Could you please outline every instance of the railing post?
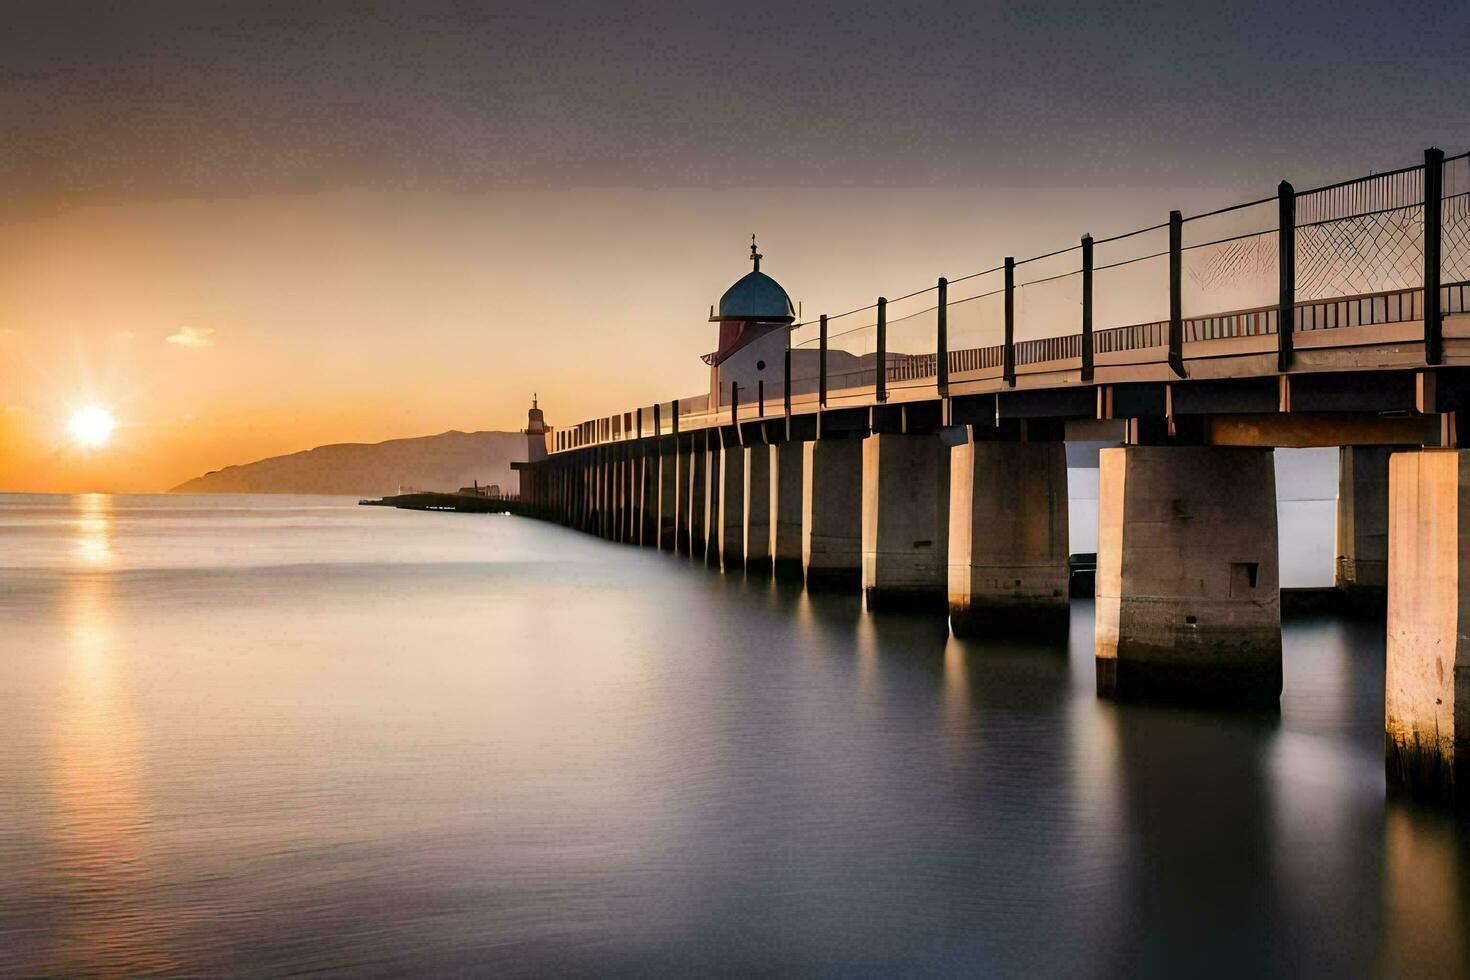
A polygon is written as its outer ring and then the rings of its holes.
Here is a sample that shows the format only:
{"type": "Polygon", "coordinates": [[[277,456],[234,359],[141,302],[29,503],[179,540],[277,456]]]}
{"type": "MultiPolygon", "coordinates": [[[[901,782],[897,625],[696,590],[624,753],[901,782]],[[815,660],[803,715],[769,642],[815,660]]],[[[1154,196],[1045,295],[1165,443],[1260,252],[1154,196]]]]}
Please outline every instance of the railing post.
{"type": "Polygon", "coordinates": [[[948,349],[947,326],[947,290],[948,282],[946,278],[939,277],[937,287],[937,295],[936,378],[937,392],[940,397],[948,397],[948,349]]]}
{"type": "Polygon", "coordinates": [[[654,434],[655,438],[661,437],[661,406],[656,403],[653,407],[653,420],[654,434]]]}
{"type": "Polygon", "coordinates": [[[1423,183],[1424,193],[1424,264],[1423,285],[1424,343],[1426,364],[1435,365],[1442,363],[1442,326],[1440,297],[1443,151],[1432,147],[1425,150],[1423,183]]]}
{"type": "Polygon", "coordinates": [[[1182,357],[1183,333],[1182,308],[1182,212],[1173,209],[1169,216],[1169,314],[1168,359],[1171,368],[1178,377],[1186,377],[1182,357]]]}
{"type": "Polygon", "coordinates": [[[679,435],[679,403],[678,399],[671,400],[671,434],[676,437],[679,435]]]}
{"type": "Polygon", "coordinates": [[[819,319],[819,407],[825,408],[827,403],[827,385],[828,381],[827,364],[828,340],[828,318],[826,314],[822,314],[819,319]]]}
{"type": "Polygon", "coordinates": [[[886,298],[880,296],[877,301],[876,348],[876,373],[875,390],[876,400],[881,403],[887,401],[886,379],[886,298]]]}
{"type": "Polygon", "coordinates": [[[1094,373],[1093,320],[1093,239],[1090,234],[1084,234],[1081,239],[1081,314],[1082,318],[1081,331],[1081,381],[1092,382],[1094,373]]]}
{"type": "Polygon", "coordinates": [[[1014,272],[1015,262],[1013,257],[1006,257],[1004,263],[1004,330],[1002,359],[1003,379],[1007,385],[1014,387],[1015,383],[1014,334],[1014,272]]]}
{"type": "Polygon", "coordinates": [[[636,432],[635,439],[641,441],[643,438],[643,409],[641,406],[636,409],[636,432]]]}
{"type": "Polygon", "coordinates": [[[738,408],[739,404],[738,387],[738,383],[732,381],[731,386],[732,391],[731,408],[731,425],[738,425],[738,408]]]}
{"type": "Polygon", "coordinates": [[[1285,372],[1290,369],[1294,354],[1295,284],[1296,273],[1295,262],[1296,243],[1295,194],[1293,185],[1284,179],[1278,186],[1278,218],[1279,222],[1278,241],[1279,289],[1278,327],[1278,372],[1285,372]]]}
{"type": "Polygon", "coordinates": [[[764,379],[758,379],[757,390],[758,397],[757,400],[758,413],[757,418],[764,418],[764,379]]]}
{"type": "Polygon", "coordinates": [[[789,341],[790,337],[788,332],[788,343],[784,355],[783,392],[783,405],[784,413],[788,418],[791,413],[792,359],[792,353],[789,341]]]}

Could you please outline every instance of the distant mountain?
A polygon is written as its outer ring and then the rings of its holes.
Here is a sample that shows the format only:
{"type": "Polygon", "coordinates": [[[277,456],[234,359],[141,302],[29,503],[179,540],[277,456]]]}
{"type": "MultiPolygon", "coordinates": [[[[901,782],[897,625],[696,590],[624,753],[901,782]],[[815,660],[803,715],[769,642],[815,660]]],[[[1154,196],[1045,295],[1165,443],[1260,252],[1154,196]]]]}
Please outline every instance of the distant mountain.
{"type": "Polygon", "coordinates": [[[395,494],[402,485],[424,490],[452,491],[477,481],[482,485],[497,484],[507,493],[517,492],[518,477],[510,468],[510,462],[526,459],[527,437],[521,433],[486,431],[470,433],[451,431],[437,435],[393,440],[374,444],[335,444],[217,470],[175,486],[171,492],[346,494],[364,496],[395,494]]]}

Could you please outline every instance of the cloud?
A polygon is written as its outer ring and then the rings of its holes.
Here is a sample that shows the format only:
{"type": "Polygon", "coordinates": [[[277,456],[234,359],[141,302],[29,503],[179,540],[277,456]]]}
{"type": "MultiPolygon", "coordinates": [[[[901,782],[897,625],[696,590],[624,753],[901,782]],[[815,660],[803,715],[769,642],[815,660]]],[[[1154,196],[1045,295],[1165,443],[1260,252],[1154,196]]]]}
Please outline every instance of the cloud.
{"type": "Polygon", "coordinates": [[[186,326],[166,338],[166,342],[190,348],[199,348],[213,346],[215,342],[214,336],[216,331],[212,328],[186,326]]]}

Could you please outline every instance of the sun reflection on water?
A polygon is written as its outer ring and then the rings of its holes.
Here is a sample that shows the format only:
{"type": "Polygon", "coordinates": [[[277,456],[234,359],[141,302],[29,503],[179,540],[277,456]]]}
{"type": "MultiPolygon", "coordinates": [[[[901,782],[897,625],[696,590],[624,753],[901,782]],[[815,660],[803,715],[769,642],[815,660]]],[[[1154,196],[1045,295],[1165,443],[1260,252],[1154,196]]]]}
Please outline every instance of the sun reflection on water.
{"type": "Polygon", "coordinates": [[[113,500],[112,495],[92,493],[79,495],[73,498],[73,509],[76,515],[75,553],[80,560],[90,566],[110,565],[114,558],[112,546],[113,500]]]}
{"type": "Polygon", "coordinates": [[[104,494],[75,497],[78,566],[70,574],[63,607],[67,643],[54,719],[50,769],[56,816],[53,838],[56,856],[56,880],[69,896],[71,914],[60,918],[51,961],[69,974],[148,973],[175,965],[164,949],[164,924],[147,907],[145,899],[150,877],[145,842],[150,817],[140,791],[141,745],[117,651],[112,576],[104,570],[112,561],[112,500],[104,494]]]}

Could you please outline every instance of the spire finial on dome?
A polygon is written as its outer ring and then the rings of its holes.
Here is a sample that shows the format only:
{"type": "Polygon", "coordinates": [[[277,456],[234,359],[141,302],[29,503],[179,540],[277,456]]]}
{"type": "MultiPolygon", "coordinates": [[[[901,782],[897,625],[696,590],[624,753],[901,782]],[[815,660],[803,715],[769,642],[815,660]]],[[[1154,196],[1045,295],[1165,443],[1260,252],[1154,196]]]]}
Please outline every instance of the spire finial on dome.
{"type": "Polygon", "coordinates": [[[760,261],[763,256],[758,252],[756,244],[756,234],[752,234],[751,254],[754,270],[758,272],[760,268],[760,261]]]}

